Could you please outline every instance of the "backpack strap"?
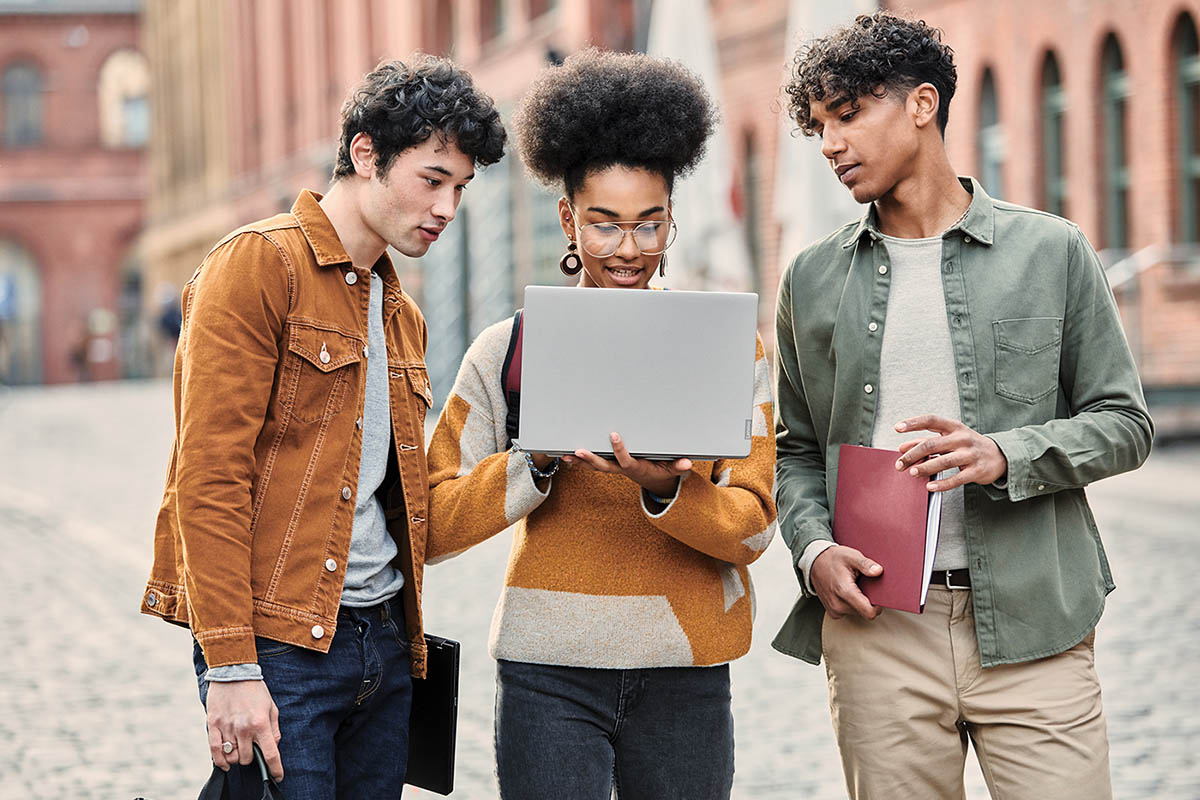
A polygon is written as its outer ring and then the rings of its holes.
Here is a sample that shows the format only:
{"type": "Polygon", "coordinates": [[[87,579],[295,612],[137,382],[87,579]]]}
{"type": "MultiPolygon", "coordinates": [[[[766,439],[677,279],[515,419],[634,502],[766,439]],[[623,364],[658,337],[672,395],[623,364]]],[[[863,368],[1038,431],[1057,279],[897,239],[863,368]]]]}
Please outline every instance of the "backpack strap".
{"type": "Polygon", "coordinates": [[[502,371],[501,382],[507,406],[506,421],[507,449],[519,435],[519,421],[523,328],[522,310],[518,308],[513,317],[513,326],[502,371]]]}

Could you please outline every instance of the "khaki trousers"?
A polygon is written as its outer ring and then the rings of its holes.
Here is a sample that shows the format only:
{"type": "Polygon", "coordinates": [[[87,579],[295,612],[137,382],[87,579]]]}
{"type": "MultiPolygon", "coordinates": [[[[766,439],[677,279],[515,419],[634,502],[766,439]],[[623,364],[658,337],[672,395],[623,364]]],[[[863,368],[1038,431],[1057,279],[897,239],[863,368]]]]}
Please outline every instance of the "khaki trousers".
{"type": "Polygon", "coordinates": [[[1106,729],[1094,659],[1094,634],[1064,653],[1035,661],[983,669],[980,664],[970,591],[931,587],[923,615],[885,609],[874,621],[855,616],[823,621],[823,650],[827,670],[831,712],[851,800],[957,800],[965,797],[963,779],[967,740],[972,740],[993,800],[1108,800],[1112,797],[1106,729]]]}

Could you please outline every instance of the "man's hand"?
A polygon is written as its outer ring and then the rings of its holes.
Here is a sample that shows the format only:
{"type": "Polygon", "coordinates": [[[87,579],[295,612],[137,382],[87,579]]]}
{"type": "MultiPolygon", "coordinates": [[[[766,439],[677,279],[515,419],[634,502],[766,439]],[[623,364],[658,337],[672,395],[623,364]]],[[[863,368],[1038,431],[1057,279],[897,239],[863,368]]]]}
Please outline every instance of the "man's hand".
{"type": "Polygon", "coordinates": [[[836,620],[851,614],[857,614],[866,619],[874,619],[879,613],[880,607],[872,605],[855,582],[859,573],[875,578],[882,573],[883,567],[865,556],[856,549],[835,544],[821,552],[813,562],[809,572],[810,582],[828,614],[836,620]]]}
{"type": "Polygon", "coordinates": [[[632,458],[620,437],[615,431],[610,436],[615,458],[615,463],[585,450],[577,450],[574,456],[563,457],[565,462],[572,464],[581,462],[600,472],[624,475],[652,494],[662,497],[667,497],[675,494],[679,477],[692,469],[691,459],[684,458],[673,461],[663,461],[632,458]]]}
{"type": "Polygon", "coordinates": [[[923,415],[904,420],[894,427],[898,432],[926,430],[940,435],[906,442],[898,447],[903,456],[896,463],[897,470],[907,470],[911,475],[929,477],[958,466],[959,471],[946,479],[927,483],[928,491],[946,491],[970,483],[989,485],[1007,474],[1007,460],[997,444],[990,438],[978,433],[959,421],[933,415],[923,415]]]}
{"type": "Polygon", "coordinates": [[[234,762],[247,765],[253,762],[253,743],[258,742],[270,773],[278,782],[283,779],[283,769],[277,745],[281,737],[278,720],[278,710],[263,680],[246,680],[227,682],[209,682],[206,706],[210,750],[214,764],[226,772],[234,762]],[[223,746],[226,741],[233,744],[232,752],[225,754],[223,746]]]}

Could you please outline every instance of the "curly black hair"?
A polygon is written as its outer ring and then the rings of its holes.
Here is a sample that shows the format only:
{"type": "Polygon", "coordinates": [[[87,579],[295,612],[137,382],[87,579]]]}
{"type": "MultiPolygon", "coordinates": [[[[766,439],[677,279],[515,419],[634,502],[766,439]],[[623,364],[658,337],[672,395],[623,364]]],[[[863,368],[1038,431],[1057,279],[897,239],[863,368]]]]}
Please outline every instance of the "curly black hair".
{"type": "Polygon", "coordinates": [[[589,173],[617,165],[647,169],[664,177],[669,192],[676,177],[687,174],[701,159],[717,121],[717,112],[700,78],[676,62],[640,54],[616,53],[590,48],[570,56],[560,65],[547,68],[536,77],[514,116],[519,151],[524,164],[540,181],[554,188],[560,187],[572,198],[589,173]]]}
{"type": "Polygon", "coordinates": [[[354,173],[350,150],[351,141],[360,132],[370,135],[376,156],[377,175],[383,176],[398,154],[425,141],[436,132],[439,137],[453,140],[460,151],[472,158],[476,165],[485,166],[498,162],[503,157],[506,133],[492,99],[475,88],[469,74],[448,60],[419,54],[409,65],[397,60],[382,62],[349,94],[341,110],[341,128],[338,153],[333,175],[335,181],[354,173]]]}
{"type": "Polygon", "coordinates": [[[952,49],[941,42],[941,31],[917,20],[906,19],[887,12],[878,12],[871,15],[860,15],[854,22],[802,47],[795,56],[791,79],[784,88],[790,98],[788,111],[806,137],[815,134],[809,107],[814,102],[853,102],[869,93],[881,98],[895,90],[906,92],[923,83],[929,83],[937,89],[940,99],[937,122],[943,136],[948,121],[949,107],[956,88],[957,76],[952,49]]]}

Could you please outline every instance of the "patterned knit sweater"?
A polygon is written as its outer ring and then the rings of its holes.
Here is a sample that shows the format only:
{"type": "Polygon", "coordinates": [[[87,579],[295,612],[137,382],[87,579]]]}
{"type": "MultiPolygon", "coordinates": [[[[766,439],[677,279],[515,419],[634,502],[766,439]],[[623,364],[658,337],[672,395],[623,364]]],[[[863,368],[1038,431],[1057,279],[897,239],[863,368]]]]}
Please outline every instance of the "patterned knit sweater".
{"type": "Polygon", "coordinates": [[[428,454],[431,487],[427,563],[442,561],[514,525],[514,538],[503,591],[493,618],[488,650],[494,658],[534,663],[599,668],[633,668],[722,664],[745,654],[750,647],[754,602],[748,567],[768,546],[776,529],[773,491],[775,448],[770,382],[761,339],[757,344],[751,452],[747,458],[694,463],[669,506],[648,505],[638,485],[624,476],[596,472],[585,465],[562,466],[544,494],[536,487],[522,452],[504,449],[506,404],[500,381],[513,321],[507,319],[484,330],[469,349],[435,429],[428,454]]]}

